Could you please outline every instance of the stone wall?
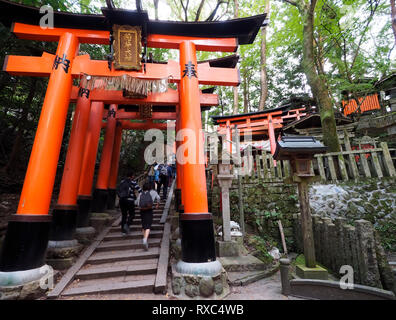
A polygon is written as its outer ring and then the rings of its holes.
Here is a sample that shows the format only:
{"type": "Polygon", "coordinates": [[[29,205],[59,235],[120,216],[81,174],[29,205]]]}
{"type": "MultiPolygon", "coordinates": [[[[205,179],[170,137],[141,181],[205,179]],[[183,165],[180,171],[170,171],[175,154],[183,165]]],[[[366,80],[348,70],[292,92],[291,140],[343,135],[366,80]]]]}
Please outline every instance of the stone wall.
{"type": "MultiPolygon", "coordinates": [[[[316,261],[323,265],[339,277],[340,266],[347,265],[353,267],[354,279],[354,283],[390,290],[396,293],[396,285],[393,273],[389,265],[384,251],[381,245],[379,237],[373,226],[369,221],[361,219],[354,221],[354,225],[348,224],[345,218],[338,217],[333,220],[329,218],[316,215],[312,216],[316,261]]],[[[294,217],[296,247],[298,252],[303,253],[303,248],[300,217],[298,213],[294,217]]]]}
{"type": "MultiPolygon", "coordinates": [[[[279,249],[282,248],[280,233],[277,221],[281,219],[287,244],[288,250],[294,250],[293,221],[293,214],[299,212],[298,200],[295,186],[281,183],[273,183],[258,181],[249,181],[251,182],[242,184],[244,209],[246,231],[257,234],[265,238],[269,236],[275,240],[279,249]]],[[[220,201],[221,202],[219,186],[215,183],[211,193],[209,195],[209,200],[210,212],[214,215],[214,219],[221,219],[220,201]]],[[[237,180],[234,180],[230,192],[230,200],[231,220],[238,222],[240,221],[238,201],[239,201],[237,184],[237,180]]]]}
{"type": "Polygon", "coordinates": [[[335,184],[329,184],[325,185],[319,184],[310,186],[310,203],[312,214],[317,214],[322,217],[327,217],[333,219],[340,217],[345,218],[350,223],[360,219],[364,219],[371,222],[380,235],[382,244],[387,251],[396,251],[396,178],[385,178],[380,180],[376,179],[369,179],[362,181],[354,181],[335,184]]]}

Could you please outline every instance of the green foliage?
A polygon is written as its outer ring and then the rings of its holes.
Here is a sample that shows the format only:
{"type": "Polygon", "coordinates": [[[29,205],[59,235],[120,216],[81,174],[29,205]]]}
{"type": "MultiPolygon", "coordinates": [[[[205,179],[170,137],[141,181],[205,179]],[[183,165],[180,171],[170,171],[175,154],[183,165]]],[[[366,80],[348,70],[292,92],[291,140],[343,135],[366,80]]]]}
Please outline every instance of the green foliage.
{"type": "Polygon", "coordinates": [[[393,221],[387,220],[387,223],[380,221],[375,225],[375,229],[379,232],[381,243],[385,250],[393,252],[396,252],[396,225],[393,221]]]}
{"type": "Polygon", "coordinates": [[[289,199],[296,201],[298,200],[298,199],[297,195],[293,194],[289,196],[289,199]]]}
{"type": "Polygon", "coordinates": [[[272,248],[272,247],[276,246],[276,242],[274,240],[267,237],[261,237],[253,235],[250,235],[247,240],[247,244],[251,247],[253,247],[256,251],[255,256],[262,261],[266,263],[270,263],[273,261],[273,257],[269,254],[269,252],[272,248]]]}

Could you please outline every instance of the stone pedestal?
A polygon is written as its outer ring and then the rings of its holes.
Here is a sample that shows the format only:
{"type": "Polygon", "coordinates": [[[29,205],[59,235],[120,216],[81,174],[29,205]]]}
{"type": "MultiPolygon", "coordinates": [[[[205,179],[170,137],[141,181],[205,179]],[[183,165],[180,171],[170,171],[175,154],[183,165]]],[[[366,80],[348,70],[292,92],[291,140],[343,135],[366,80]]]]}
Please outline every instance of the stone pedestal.
{"type": "Polygon", "coordinates": [[[206,263],[187,264],[180,261],[175,265],[172,265],[172,292],[174,297],[181,299],[191,299],[195,300],[210,299],[210,300],[217,299],[221,299],[228,295],[230,291],[227,279],[227,273],[221,266],[221,264],[217,261],[206,263]],[[185,274],[184,270],[189,272],[185,274]],[[192,272],[192,268],[196,272],[192,272]]]}
{"type": "Polygon", "coordinates": [[[64,241],[49,241],[47,250],[46,259],[46,263],[51,266],[55,269],[62,270],[70,268],[74,263],[78,255],[81,251],[83,247],[77,240],[68,240],[64,241]]]}
{"type": "Polygon", "coordinates": [[[92,242],[96,234],[96,232],[95,228],[91,227],[82,227],[76,229],[75,237],[78,241],[79,243],[84,244],[88,244],[92,242]]]}
{"type": "Polygon", "coordinates": [[[216,241],[216,247],[217,255],[220,257],[227,257],[238,256],[239,254],[239,244],[235,241],[231,241],[233,240],[229,241],[216,241]]]}
{"type": "Polygon", "coordinates": [[[7,272],[0,272],[0,300],[14,300],[35,299],[43,295],[48,289],[52,289],[54,282],[54,275],[53,270],[49,265],[45,265],[39,268],[21,271],[7,272]]]}
{"type": "Polygon", "coordinates": [[[309,268],[304,265],[296,265],[296,274],[299,278],[306,279],[328,280],[328,271],[318,265],[317,264],[315,268],[309,268]]]}
{"type": "Polygon", "coordinates": [[[104,228],[109,225],[113,222],[115,218],[111,215],[107,213],[92,213],[90,219],[90,225],[98,232],[99,232],[104,228]]]}

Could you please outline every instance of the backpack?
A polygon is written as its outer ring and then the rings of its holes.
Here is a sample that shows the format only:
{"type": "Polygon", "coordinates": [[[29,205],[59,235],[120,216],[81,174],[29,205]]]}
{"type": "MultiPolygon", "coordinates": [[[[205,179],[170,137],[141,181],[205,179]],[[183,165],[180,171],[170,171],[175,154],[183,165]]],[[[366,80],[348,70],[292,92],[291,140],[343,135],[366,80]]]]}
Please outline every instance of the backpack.
{"type": "Polygon", "coordinates": [[[125,180],[122,180],[119,186],[118,190],[118,194],[119,198],[128,198],[130,195],[130,181],[127,179],[123,179],[125,180]]]}
{"type": "Polygon", "coordinates": [[[154,176],[155,175],[155,171],[153,166],[151,166],[148,173],[149,176],[154,176]]]}
{"type": "Polygon", "coordinates": [[[139,206],[141,210],[148,210],[152,209],[153,203],[153,201],[151,195],[149,191],[144,191],[140,196],[139,206]]]}
{"type": "Polygon", "coordinates": [[[166,176],[168,175],[168,171],[166,166],[162,166],[160,170],[161,177],[162,176],[166,176]]]}

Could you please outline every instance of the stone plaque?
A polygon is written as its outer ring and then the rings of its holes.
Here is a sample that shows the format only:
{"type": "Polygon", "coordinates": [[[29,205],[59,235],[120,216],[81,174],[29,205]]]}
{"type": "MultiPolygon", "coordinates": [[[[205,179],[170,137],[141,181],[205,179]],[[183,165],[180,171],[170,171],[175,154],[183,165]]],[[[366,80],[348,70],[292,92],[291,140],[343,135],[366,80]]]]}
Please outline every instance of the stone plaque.
{"type": "Polygon", "coordinates": [[[117,69],[134,70],[139,71],[142,69],[141,58],[140,54],[142,45],[141,44],[141,28],[137,26],[119,25],[114,25],[113,28],[114,44],[113,42],[114,54],[114,68],[117,69]]]}

